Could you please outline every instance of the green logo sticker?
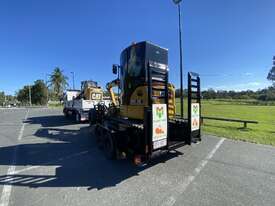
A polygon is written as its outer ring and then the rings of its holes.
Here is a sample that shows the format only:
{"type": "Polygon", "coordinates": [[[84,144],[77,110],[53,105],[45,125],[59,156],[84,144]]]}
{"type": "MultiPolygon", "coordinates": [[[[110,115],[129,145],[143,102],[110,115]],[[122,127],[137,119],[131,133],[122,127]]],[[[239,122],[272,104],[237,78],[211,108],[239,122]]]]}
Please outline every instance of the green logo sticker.
{"type": "Polygon", "coordinates": [[[198,113],[198,106],[197,105],[193,105],[193,113],[196,114],[198,113]]]}
{"type": "Polygon", "coordinates": [[[156,117],[157,115],[160,120],[164,114],[163,107],[157,107],[156,110],[156,117]]]}

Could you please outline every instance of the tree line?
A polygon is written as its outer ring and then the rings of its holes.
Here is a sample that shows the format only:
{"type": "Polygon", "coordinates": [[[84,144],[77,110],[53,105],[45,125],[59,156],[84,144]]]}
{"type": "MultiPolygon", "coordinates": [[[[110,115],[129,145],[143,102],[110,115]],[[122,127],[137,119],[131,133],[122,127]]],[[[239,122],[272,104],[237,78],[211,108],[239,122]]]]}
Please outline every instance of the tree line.
{"type": "Polygon", "coordinates": [[[38,105],[45,105],[47,104],[49,100],[54,101],[61,101],[63,94],[64,91],[68,85],[68,77],[65,76],[63,71],[58,67],[56,67],[51,74],[48,82],[41,80],[36,80],[33,85],[26,85],[16,93],[17,100],[19,101],[21,105],[31,105],[29,104],[38,105]]]}
{"type": "Polygon", "coordinates": [[[202,98],[205,99],[254,99],[264,101],[275,101],[275,87],[272,86],[265,89],[260,90],[256,91],[247,90],[245,91],[228,91],[220,90],[216,91],[212,89],[209,89],[205,91],[202,91],[202,98]]]}
{"type": "MultiPolygon", "coordinates": [[[[273,65],[269,72],[268,73],[267,78],[271,83],[273,85],[267,88],[256,91],[249,90],[243,91],[236,91],[216,90],[209,88],[211,89],[206,90],[201,93],[203,99],[253,99],[263,101],[275,101],[275,55],[273,58],[273,65]]],[[[176,97],[180,97],[180,89],[176,89],[176,97]]],[[[184,96],[187,96],[187,90],[184,90],[184,96]]]]}
{"type": "Polygon", "coordinates": [[[3,106],[11,104],[15,102],[16,101],[16,97],[12,95],[7,95],[3,92],[0,92],[0,106],[3,106]]]}
{"type": "MultiPolygon", "coordinates": [[[[57,66],[53,71],[50,76],[49,82],[41,80],[36,80],[33,85],[26,85],[21,89],[17,92],[15,96],[9,95],[5,95],[5,92],[0,92],[0,105],[4,106],[16,102],[18,102],[23,105],[33,104],[38,105],[43,105],[47,104],[49,100],[61,101],[64,91],[68,85],[68,77],[64,75],[64,72],[57,66]]],[[[202,98],[205,99],[254,99],[264,101],[275,101],[275,55],[273,58],[273,65],[269,72],[268,71],[267,80],[271,81],[272,85],[270,87],[256,91],[249,90],[243,91],[230,91],[209,89],[205,91],[202,91],[202,98]]],[[[180,90],[176,88],[176,97],[180,97],[180,90]]],[[[187,90],[184,90],[184,96],[187,97],[187,90]]]]}

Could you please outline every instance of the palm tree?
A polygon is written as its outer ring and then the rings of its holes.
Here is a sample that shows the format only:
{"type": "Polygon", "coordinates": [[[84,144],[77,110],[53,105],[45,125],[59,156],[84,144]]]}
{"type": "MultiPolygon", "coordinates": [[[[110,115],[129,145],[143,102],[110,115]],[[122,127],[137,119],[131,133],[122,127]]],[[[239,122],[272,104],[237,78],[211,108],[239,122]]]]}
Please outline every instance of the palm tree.
{"type": "Polygon", "coordinates": [[[50,76],[50,85],[53,89],[54,93],[60,98],[62,95],[64,90],[68,85],[67,81],[68,79],[69,78],[64,75],[62,70],[58,67],[56,67],[50,76]]]}

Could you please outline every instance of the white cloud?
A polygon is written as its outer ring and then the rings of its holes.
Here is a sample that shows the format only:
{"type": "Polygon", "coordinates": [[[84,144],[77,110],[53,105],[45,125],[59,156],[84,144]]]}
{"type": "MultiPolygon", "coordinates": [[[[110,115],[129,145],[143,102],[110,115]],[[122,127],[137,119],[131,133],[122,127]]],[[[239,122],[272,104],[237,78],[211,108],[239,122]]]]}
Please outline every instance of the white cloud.
{"type": "Polygon", "coordinates": [[[253,74],[254,73],[247,72],[243,74],[246,76],[252,76],[253,74]]]}
{"type": "Polygon", "coordinates": [[[262,84],[259,82],[250,82],[245,85],[244,83],[245,86],[260,86],[262,84]]]}

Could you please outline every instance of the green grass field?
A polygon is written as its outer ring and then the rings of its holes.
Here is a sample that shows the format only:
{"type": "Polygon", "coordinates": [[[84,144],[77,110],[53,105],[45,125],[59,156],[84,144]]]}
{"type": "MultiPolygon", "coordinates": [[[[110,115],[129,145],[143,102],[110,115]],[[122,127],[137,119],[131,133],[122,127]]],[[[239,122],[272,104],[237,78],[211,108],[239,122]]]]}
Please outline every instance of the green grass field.
{"type": "MultiPolygon", "coordinates": [[[[233,139],[246,141],[255,143],[266,144],[275,146],[275,106],[266,106],[247,104],[240,104],[237,100],[236,102],[232,101],[210,100],[203,100],[202,103],[202,116],[217,117],[229,118],[245,120],[254,120],[259,122],[259,124],[248,124],[247,130],[243,128],[243,123],[237,123],[220,121],[212,120],[204,120],[203,127],[203,133],[207,134],[211,134],[219,136],[233,139]]],[[[185,114],[187,114],[187,102],[185,99],[185,114]]],[[[180,108],[179,103],[177,103],[177,111],[179,114],[180,108]]]]}

